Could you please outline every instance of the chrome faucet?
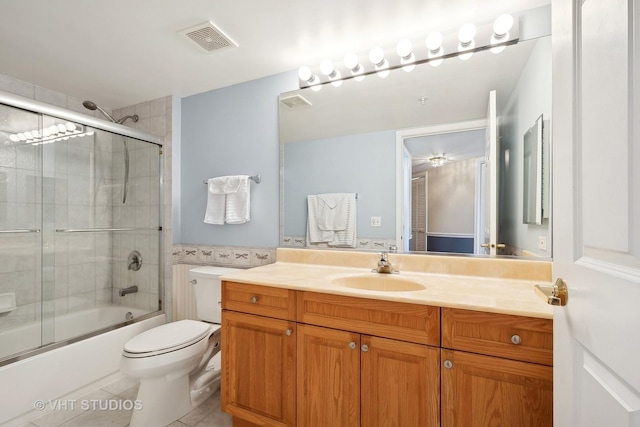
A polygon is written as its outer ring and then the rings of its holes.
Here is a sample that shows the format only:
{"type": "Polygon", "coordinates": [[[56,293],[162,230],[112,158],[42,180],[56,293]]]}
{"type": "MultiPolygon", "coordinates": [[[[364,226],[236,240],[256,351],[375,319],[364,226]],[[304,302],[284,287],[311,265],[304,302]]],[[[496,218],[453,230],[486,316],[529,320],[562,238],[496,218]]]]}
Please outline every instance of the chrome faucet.
{"type": "Polygon", "coordinates": [[[126,288],[120,288],[119,291],[119,295],[120,297],[124,297],[125,295],[138,292],[138,286],[134,285],[126,288]]]}
{"type": "Polygon", "coordinates": [[[395,274],[399,273],[399,272],[388,259],[389,252],[384,252],[379,254],[380,259],[377,264],[377,268],[373,269],[372,272],[387,274],[395,273],[395,274]]]}

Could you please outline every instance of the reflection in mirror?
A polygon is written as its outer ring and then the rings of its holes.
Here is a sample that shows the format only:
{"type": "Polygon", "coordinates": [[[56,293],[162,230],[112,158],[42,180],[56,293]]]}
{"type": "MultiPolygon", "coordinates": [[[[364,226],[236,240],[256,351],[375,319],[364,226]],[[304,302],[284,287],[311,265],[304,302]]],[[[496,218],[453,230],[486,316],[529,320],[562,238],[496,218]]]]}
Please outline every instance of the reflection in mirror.
{"type": "Polygon", "coordinates": [[[543,153],[543,119],[541,115],[532,126],[527,131],[524,136],[523,181],[523,222],[526,224],[542,224],[543,208],[543,153]]]}
{"type": "Polygon", "coordinates": [[[327,84],[318,92],[306,89],[280,94],[280,129],[282,172],[281,193],[281,246],[332,247],[329,243],[307,243],[308,196],[324,194],[357,194],[355,217],[356,238],[354,246],[360,249],[387,250],[394,245],[416,251],[437,251],[484,254],[479,236],[487,232],[482,216],[487,209],[487,191],[494,191],[497,197],[497,243],[505,246],[498,253],[508,255],[550,257],[551,238],[549,219],[542,218],[542,224],[523,224],[523,135],[537,117],[551,114],[551,45],[549,35],[508,46],[500,55],[482,50],[466,61],[449,57],[438,67],[420,63],[411,74],[396,69],[384,80],[372,74],[361,81],[347,80],[339,88],[327,84]],[[488,157],[486,149],[487,106],[490,91],[496,91],[499,140],[496,163],[499,177],[490,190],[485,175],[488,157]],[[412,224],[413,206],[424,205],[425,224],[412,224]],[[464,227],[452,227],[445,222],[456,217],[464,218],[464,227]],[[437,168],[431,166],[431,157],[445,157],[444,164],[437,168]],[[474,123],[474,129],[456,129],[456,125],[474,123]],[[473,136],[474,142],[462,142],[467,133],[473,136]],[[447,237],[461,239],[453,247],[447,237]],[[545,250],[539,249],[542,236],[547,246],[545,250]],[[415,135],[416,128],[432,130],[415,135]],[[417,169],[419,163],[430,165],[425,169],[417,169]],[[457,176],[450,169],[465,173],[457,176]]]}

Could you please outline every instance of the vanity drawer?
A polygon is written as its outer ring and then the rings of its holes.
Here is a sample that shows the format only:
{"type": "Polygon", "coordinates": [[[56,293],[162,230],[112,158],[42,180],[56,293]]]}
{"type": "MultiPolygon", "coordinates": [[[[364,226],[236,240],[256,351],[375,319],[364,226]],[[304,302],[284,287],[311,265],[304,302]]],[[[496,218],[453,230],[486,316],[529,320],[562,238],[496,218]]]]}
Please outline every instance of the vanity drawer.
{"type": "Polygon", "coordinates": [[[287,289],[233,282],[222,281],[222,303],[223,309],[236,311],[287,320],[295,320],[296,312],[296,304],[295,291],[287,289]]]}
{"type": "Polygon", "coordinates": [[[339,295],[299,291],[297,298],[297,322],[367,334],[376,336],[429,345],[439,346],[440,338],[440,308],[431,306],[390,301],[345,296],[339,295]]]}
{"type": "Polygon", "coordinates": [[[551,319],[546,319],[446,308],[442,308],[442,347],[489,355],[552,366],[553,362],[553,324],[551,319]]]}

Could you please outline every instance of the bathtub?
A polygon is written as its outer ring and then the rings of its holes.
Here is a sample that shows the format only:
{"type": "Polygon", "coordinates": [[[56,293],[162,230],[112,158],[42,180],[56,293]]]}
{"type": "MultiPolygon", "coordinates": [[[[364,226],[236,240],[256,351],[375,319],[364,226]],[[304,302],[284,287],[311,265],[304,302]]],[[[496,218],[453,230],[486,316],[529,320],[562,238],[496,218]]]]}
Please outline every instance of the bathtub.
{"type": "MultiPolygon", "coordinates": [[[[126,341],[144,331],[167,322],[163,313],[150,318],[82,340],[0,367],[0,425],[21,425],[24,415],[30,413],[34,408],[34,402],[38,400],[47,401],[62,397],[97,382],[118,372],[122,349],[126,341]]],[[[121,306],[104,306],[56,317],[55,320],[25,325],[0,334],[0,344],[3,353],[19,351],[24,342],[39,344],[42,329],[54,328],[52,333],[56,342],[68,340],[125,321],[127,312],[131,312],[134,317],[144,314],[142,310],[121,306]]]]}

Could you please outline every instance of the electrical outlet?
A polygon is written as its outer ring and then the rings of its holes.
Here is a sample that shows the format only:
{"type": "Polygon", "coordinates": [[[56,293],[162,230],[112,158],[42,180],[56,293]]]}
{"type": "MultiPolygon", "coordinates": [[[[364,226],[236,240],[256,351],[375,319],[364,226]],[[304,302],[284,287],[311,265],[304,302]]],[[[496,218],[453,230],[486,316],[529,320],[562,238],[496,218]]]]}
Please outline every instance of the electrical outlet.
{"type": "Polygon", "coordinates": [[[380,227],[381,225],[381,217],[377,217],[373,216],[371,218],[371,227],[380,227]]]}
{"type": "Polygon", "coordinates": [[[538,239],[538,246],[539,250],[547,251],[547,237],[545,236],[539,236],[538,239]]]}

